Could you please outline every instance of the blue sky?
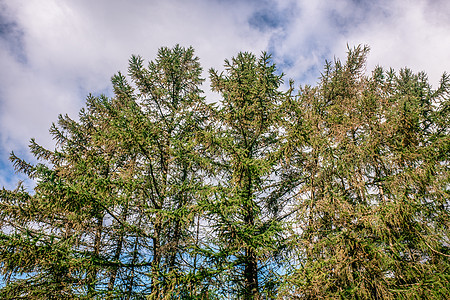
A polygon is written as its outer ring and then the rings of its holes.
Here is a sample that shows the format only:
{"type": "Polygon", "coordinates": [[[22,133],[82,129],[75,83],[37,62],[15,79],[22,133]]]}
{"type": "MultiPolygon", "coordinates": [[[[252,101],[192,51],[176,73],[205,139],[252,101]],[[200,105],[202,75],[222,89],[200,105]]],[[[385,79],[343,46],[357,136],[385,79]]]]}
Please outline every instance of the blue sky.
{"type": "Polygon", "coordinates": [[[442,73],[450,70],[450,1],[442,0],[334,0],[247,0],[148,0],[0,0],[0,187],[13,188],[21,177],[14,172],[7,158],[12,150],[25,159],[33,160],[26,147],[33,136],[41,144],[49,148],[55,147],[47,130],[60,113],[76,117],[88,93],[98,94],[111,92],[110,77],[118,71],[126,72],[128,58],[133,54],[138,54],[149,60],[154,59],[158,48],[178,44],[194,47],[204,69],[215,68],[220,70],[225,58],[232,58],[238,51],[271,52],[279,69],[298,84],[315,84],[326,61],[335,57],[344,59],[347,45],[368,44],[371,49],[367,63],[368,73],[377,65],[398,69],[407,66],[416,71],[428,72],[431,83],[436,86],[442,73]]]}

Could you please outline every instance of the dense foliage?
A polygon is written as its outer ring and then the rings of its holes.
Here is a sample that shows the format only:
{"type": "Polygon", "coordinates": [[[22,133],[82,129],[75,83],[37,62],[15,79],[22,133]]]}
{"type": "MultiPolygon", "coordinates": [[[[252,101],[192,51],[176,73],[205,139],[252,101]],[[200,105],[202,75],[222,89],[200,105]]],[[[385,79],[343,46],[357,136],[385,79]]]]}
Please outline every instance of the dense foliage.
{"type": "Polygon", "coordinates": [[[383,71],[379,66],[368,76],[365,71],[366,46],[349,50],[347,60],[327,63],[317,86],[294,87],[293,81],[287,91],[282,90],[283,79],[267,54],[240,53],[226,62],[224,72],[210,70],[211,88],[222,97],[219,103],[209,103],[202,91],[201,67],[193,49],[176,46],[159,50],[157,58],[145,67],[141,57],[131,56],[127,77],[121,74],[113,75],[114,97],[89,97],[77,120],[62,115],[50,130],[57,148],[48,151],[31,139],[30,150],[40,163],[30,164],[12,154],[11,159],[16,169],[37,182],[34,191],[28,192],[20,183],[14,191],[0,190],[0,298],[5,299],[443,299],[450,293],[450,240],[449,115],[450,77],[444,73],[438,89],[432,89],[424,73],[414,74],[408,69],[383,71]]]}

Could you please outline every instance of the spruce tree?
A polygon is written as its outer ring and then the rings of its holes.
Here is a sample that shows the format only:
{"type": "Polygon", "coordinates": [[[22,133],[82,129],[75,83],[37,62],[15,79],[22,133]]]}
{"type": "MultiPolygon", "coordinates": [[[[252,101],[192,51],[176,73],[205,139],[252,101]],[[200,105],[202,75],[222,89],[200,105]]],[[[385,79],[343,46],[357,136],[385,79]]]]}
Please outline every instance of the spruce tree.
{"type": "Polygon", "coordinates": [[[283,78],[276,74],[275,65],[271,63],[270,56],[264,53],[259,59],[249,53],[240,53],[230,61],[225,60],[225,72],[220,74],[214,70],[210,70],[212,90],[219,92],[222,98],[220,103],[211,114],[212,130],[209,134],[209,140],[215,176],[212,181],[214,186],[213,193],[208,204],[209,215],[212,219],[211,225],[216,238],[216,256],[225,261],[219,265],[227,296],[245,299],[258,299],[264,295],[270,297],[276,293],[277,281],[276,254],[280,247],[283,232],[282,223],[277,219],[283,208],[283,197],[275,197],[277,173],[280,168],[279,150],[282,140],[282,131],[278,126],[280,112],[279,108],[285,96],[279,89],[283,78]]]}
{"type": "Polygon", "coordinates": [[[113,77],[115,97],[88,97],[86,109],[81,110],[79,121],[75,121],[66,116],[59,119],[58,125],[52,126],[51,133],[58,143],[56,151],[49,151],[32,141],[30,146],[32,153],[46,164],[31,165],[12,155],[15,167],[38,181],[33,193],[27,193],[21,186],[15,191],[1,191],[1,210],[2,242],[0,246],[2,273],[7,277],[7,283],[0,292],[4,299],[33,298],[103,298],[107,297],[128,299],[143,298],[148,294],[153,298],[169,298],[179,293],[194,295],[202,290],[201,285],[193,286],[190,281],[196,280],[197,267],[191,268],[196,244],[194,222],[199,217],[195,202],[201,182],[198,176],[198,165],[193,154],[196,146],[194,140],[203,120],[202,110],[203,100],[200,96],[201,68],[192,48],[176,46],[172,49],[161,48],[155,61],[144,69],[141,57],[133,56],[130,60],[129,74],[134,84],[134,88],[121,73],[113,77]]]}
{"type": "Polygon", "coordinates": [[[174,297],[178,294],[194,296],[202,291],[200,281],[193,286],[191,280],[196,280],[199,267],[196,263],[198,254],[195,249],[199,242],[196,233],[200,216],[196,202],[200,195],[202,181],[198,156],[198,144],[196,140],[205,120],[205,106],[199,86],[203,81],[200,77],[202,70],[193,49],[177,46],[172,49],[161,48],[155,61],[149,63],[148,67],[144,69],[142,58],[134,56],[130,59],[129,75],[138,92],[134,92],[132,86],[120,74],[113,78],[117,96],[117,105],[125,105],[123,112],[120,139],[128,139],[128,147],[132,147],[137,156],[136,166],[138,173],[131,180],[139,199],[135,205],[142,208],[141,220],[149,236],[141,244],[143,248],[137,252],[151,252],[151,267],[150,274],[151,298],[157,299],[174,297]]]}
{"type": "Polygon", "coordinates": [[[305,180],[299,186],[297,223],[299,233],[292,238],[295,263],[291,274],[286,277],[286,294],[305,299],[325,298],[366,299],[443,299],[449,291],[449,250],[448,129],[448,76],[444,75],[438,90],[432,90],[424,74],[415,75],[407,68],[398,74],[377,67],[369,78],[364,72],[367,47],[358,47],[349,51],[346,62],[328,63],[317,88],[303,87],[290,104],[291,117],[289,126],[293,166],[299,170],[305,180]]]}
{"type": "Polygon", "coordinates": [[[282,77],[267,54],[240,53],[225,64],[223,73],[210,69],[211,88],[222,96],[218,104],[206,104],[200,89],[202,70],[192,48],[160,48],[156,58],[146,66],[140,56],[131,56],[127,77],[119,73],[112,78],[114,96],[89,96],[77,120],[62,115],[49,131],[57,144],[54,150],[48,150],[31,140],[30,150],[39,163],[30,164],[11,153],[15,168],[37,182],[34,191],[27,191],[21,183],[16,190],[0,190],[0,271],[4,284],[0,285],[0,299],[276,299],[443,299],[450,293],[449,184],[449,111],[450,77],[444,74],[437,89],[431,87],[425,73],[415,74],[408,69],[386,71],[377,66],[369,76],[364,69],[368,47],[350,49],[346,60],[326,64],[317,86],[301,86],[295,96],[292,81],[287,92],[281,92],[282,77]]]}

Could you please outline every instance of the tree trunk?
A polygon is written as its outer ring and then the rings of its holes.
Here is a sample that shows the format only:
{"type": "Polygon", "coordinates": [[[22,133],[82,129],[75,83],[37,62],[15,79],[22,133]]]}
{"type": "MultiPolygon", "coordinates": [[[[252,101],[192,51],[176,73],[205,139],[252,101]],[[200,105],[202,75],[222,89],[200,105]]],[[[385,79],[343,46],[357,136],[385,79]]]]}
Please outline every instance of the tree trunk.
{"type": "Polygon", "coordinates": [[[247,247],[245,250],[245,259],[246,259],[245,263],[244,278],[245,282],[244,295],[244,300],[251,300],[258,299],[258,280],[257,276],[258,272],[257,259],[256,255],[253,249],[247,247]]]}
{"type": "Polygon", "coordinates": [[[128,282],[127,289],[127,295],[126,300],[129,300],[131,297],[133,289],[134,283],[135,269],[135,265],[137,261],[138,255],[139,242],[139,238],[137,237],[136,237],[133,251],[133,255],[131,263],[131,269],[130,278],[128,282]]]}
{"type": "MultiPolygon", "coordinates": [[[[114,263],[118,262],[120,258],[120,255],[122,251],[124,236],[124,228],[121,228],[120,234],[117,242],[115,251],[113,259],[114,263]]],[[[114,289],[115,281],[117,277],[117,274],[118,266],[113,266],[110,275],[110,277],[108,285],[108,291],[112,291],[114,289]]],[[[125,223],[127,216],[127,212],[128,210],[126,206],[122,215],[121,222],[121,223],[125,223]]]]}
{"type": "Polygon", "coordinates": [[[161,230],[162,230],[160,217],[158,214],[155,221],[155,230],[153,238],[152,237],[153,243],[153,259],[151,265],[151,292],[153,299],[158,299],[160,295],[160,289],[159,278],[161,258],[161,249],[160,245],[161,241],[160,242],[161,230]]]}
{"type": "MultiPolygon", "coordinates": [[[[257,256],[254,250],[249,246],[245,247],[244,270],[244,279],[245,283],[244,290],[244,299],[249,300],[258,299],[258,261],[257,256]]],[[[246,207],[245,212],[246,214],[244,219],[249,228],[254,228],[254,218],[252,194],[252,175],[250,170],[246,170],[246,180],[244,190],[244,195],[246,203],[246,207]]]]}
{"type": "MultiPolygon", "coordinates": [[[[96,231],[95,233],[93,257],[96,261],[98,258],[100,253],[101,247],[101,236],[103,228],[103,215],[97,217],[96,231]]],[[[90,267],[90,271],[88,275],[88,280],[87,284],[88,288],[88,297],[93,297],[95,293],[95,288],[97,276],[97,272],[98,268],[95,261],[94,261],[92,265],[90,267]]]]}

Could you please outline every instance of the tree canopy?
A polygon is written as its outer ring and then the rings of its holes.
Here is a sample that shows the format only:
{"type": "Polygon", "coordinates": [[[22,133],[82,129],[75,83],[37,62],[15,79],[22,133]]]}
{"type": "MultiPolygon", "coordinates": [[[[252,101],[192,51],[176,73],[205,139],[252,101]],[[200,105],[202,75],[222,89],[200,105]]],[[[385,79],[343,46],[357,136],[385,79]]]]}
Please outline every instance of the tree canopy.
{"type": "Polygon", "coordinates": [[[211,89],[220,95],[219,103],[211,103],[202,90],[202,69],[193,49],[178,46],[160,49],[156,58],[145,66],[142,57],[131,56],[127,76],[119,73],[112,77],[113,97],[89,95],[77,121],[63,114],[49,130],[56,143],[55,149],[45,149],[32,138],[29,148],[39,163],[31,164],[11,153],[11,160],[15,168],[36,182],[35,190],[27,191],[20,182],[16,190],[0,190],[0,298],[7,299],[443,299],[450,293],[450,247],[449,230],[450,196],[449,131],[450,77],[444,73],[437,89],[433,89],[424,72],[416,74],[406,68],[397,72],[376,67],[370,74],[365,71],[368,47],[359,46],[348,50],[346,61],[327,62],[317,85],[295,87],[293,80],[283,89],[283,78],[268,54],[239,53],[225,62],[223,71],[209,70],[211,89]]]}

